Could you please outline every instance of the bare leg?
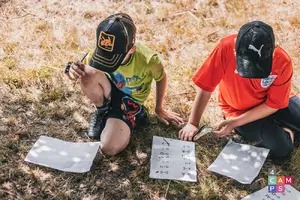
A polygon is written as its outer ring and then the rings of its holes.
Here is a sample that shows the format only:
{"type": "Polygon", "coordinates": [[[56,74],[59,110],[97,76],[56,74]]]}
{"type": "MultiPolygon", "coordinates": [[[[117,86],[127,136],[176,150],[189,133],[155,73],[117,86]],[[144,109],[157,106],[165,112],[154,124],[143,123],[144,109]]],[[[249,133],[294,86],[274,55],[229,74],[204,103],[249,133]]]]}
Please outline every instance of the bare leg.
{"type": "Polygon", "coordinates": [[[130,140],[130,134],[131,132],[129,126],[123,121],[119,119],[113,118],[109,118],[106,123],[106,125],[101,135],[101,149],[103,153],[103,154],[110,155],[114,155],[120,152],[124,149],[125,149],[128,144],[130,140]]]}
{"type": "Polygon", "coordinates": [[[86,66],[86,71],[85,69],[86,74],[81,80],[81,87],[83,91],[89,100],[97,106],[99,107],[103,105],[104,98],[110,99],[110,95],[111,87],[110,83],[108,79],[104,73],[89,66],[86,66]]]}
{"type": "MultiPolygon", "coordinates": [[[[103,154],[110,155],[114,155],[125,149],[128,144],[130,140],[130,129],[126,123],[119,119],[113,118],[108,118],[104,129],[101,134],[101,150],[103,154]]],[[[96,70],[86,65],[86,71],[85,69],[86,75],[81,80],[81,86],[83,91],[90,101],[96,105],[97,107],[101,107],[103,105],[104,99],[110,99],[111,85],[108,79],[104,73],[98,70],[96,70]]]]}

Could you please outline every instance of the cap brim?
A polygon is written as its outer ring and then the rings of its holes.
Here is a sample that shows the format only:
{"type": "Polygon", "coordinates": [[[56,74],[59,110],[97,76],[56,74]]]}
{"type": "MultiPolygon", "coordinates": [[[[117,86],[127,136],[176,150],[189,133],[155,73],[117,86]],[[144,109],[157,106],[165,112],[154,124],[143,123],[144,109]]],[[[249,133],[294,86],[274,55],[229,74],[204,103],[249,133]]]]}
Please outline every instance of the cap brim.
{"type": "Polygon", "coordinates": [[[257,62],[250,61],[250,60],[246,58],[239,55],[236,56],[236,60],[237,70],[239,75],[245,78],[266,78],[270,75],[272,68],[272,58],[264,59],[257,62]]]}
{"type": "Polygon", "coordinates": [[[116,54],[114,54],[110,52],[103,51],[102,49],[96,48],[91,59],[89,63],[89,65],[95,68],[105,72],[113,72],[118,69],[124,59],[126,55],[126,53],[116,54]]]}

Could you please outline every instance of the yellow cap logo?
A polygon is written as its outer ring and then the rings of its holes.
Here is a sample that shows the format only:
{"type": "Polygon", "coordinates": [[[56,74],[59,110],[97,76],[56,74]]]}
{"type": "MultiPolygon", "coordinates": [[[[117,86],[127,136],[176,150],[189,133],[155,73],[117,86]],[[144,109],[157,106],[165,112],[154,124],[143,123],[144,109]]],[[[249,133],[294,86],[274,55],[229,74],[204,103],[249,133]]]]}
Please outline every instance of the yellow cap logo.
{"type": "Polygon", "coordinates": [[[110,34],[104,33],[106,32],[101,31],[99,37],[98,44],[99,48],[100,48],[106,51],[112,52],[114,48],[115,38],[115,36],[110,34]]]}

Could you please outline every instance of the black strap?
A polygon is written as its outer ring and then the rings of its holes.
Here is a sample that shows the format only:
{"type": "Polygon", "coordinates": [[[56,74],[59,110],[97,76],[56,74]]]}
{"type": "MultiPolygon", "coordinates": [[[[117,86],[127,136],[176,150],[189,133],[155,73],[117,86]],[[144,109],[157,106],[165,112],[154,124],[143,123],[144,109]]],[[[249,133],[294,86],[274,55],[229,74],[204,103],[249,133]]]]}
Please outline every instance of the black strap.
{"type": "Polygon", "coordinates": [[[192,140],[192,141],[196,141],[194,140],[195,136],[196,136],[204,129],[206,125],[201,125],[203,126],[199,127],[198,131],[194,133],[192,140]]]}

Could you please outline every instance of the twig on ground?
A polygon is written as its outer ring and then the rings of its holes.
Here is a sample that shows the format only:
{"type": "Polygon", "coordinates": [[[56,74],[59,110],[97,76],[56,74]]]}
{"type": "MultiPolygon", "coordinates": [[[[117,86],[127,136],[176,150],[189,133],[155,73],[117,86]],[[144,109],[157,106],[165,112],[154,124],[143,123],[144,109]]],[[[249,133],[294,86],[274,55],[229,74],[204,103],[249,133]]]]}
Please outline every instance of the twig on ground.
{"type": "Polygon", "coordinates": [[[195,17],[195,13],[194,15],[191,11],[187,11],[189,15],[190,15],[195,19],[198,21],[199,24],[200,20],[196,15],[195,17]]]}
{"type": "Polygon", "coordinates": [[[169,180],[166,191],[165,196],[166,200],[167,199],[167,195],[169,188],[171,180],[169,180]]]}
{"type": "Polygon", "coordinates": [[[192,92],[183,92],[172,94],[167,95],[169,96],[174,96],[186,94],[194,94],[198,92],[194,91],[192,92]]]}
{"type": "Polygon", "coordinates": [[[22,18],[29,15],[36,17],[37,15],[27,12],[23,7],[22,10],[22,11],[26,13],[23,15],[10,18],[11,19],[17,19],[22,18]]]}
{"type": "Polygon", "coordinates": [[[176,13],[169,16],[167,17],[170,18],[180,15],[188,14],[198,22],[198,26],[199,26],[200,20],[197,16],[190,11],[185,11],[177,13],[176,13]]]}

